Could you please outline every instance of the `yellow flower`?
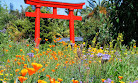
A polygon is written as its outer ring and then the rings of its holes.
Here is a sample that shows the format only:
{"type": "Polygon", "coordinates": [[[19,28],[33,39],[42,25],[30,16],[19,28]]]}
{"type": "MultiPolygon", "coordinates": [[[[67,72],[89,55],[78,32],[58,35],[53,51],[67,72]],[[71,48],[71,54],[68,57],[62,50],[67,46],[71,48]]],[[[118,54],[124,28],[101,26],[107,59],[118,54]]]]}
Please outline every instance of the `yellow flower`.
{"type": "Polygon", "coordinates": [[[55,83],[59,83],[61,82],[55,81],[53,82],[55,83]]]}
{"type": "Polygon", "coordinates": [[[111,83],[114,83],[114,81],[111,81],[111,83]]]}
{"type": "Polygon", "coordinates": [[[39,52],[38,51],[40,50],[36,48],[35,51],[39,52]]]}
{"type": "Polygon", "coordinates": [[[27,74],[28,70],[26,69],[22,69],[21,72],[22,76],[25,76],[27,74]]]}
{"type": "Polygon", "coordinates": [[[46,81],[42,80],[38,80],[38,83],[48,83],[46,81]]]}
{"type": "Polygon", "coordinates": [[[10,74],[10,76],[13,76],[13,74],[10,74]]]}
{"type": "Polygon", "coordinates": [[[5,76],[8,76],[8,74],[5,74],[5,76]]]}
{"type": "Polygon", "coordinates": [[[63,81],[63,79],[59,78],[58,79],[59,82],[63,81]]]}
{"type": "Polygon", "coordinates": [[[132,46],[135,48],[136,48],[136,46],[132,46]]]}
{"type": "Polygon", "coordinates": [[[124,83],[126,82],[120,81],[118,82],[123,83],[124,83]]]}

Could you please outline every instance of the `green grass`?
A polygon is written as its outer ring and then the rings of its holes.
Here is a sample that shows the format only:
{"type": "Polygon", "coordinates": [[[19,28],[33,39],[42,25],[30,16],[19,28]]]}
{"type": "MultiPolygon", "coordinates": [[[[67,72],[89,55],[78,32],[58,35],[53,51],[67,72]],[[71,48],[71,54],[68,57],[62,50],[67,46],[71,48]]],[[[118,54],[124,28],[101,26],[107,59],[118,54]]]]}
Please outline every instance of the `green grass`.
{"type": "Polygon", "coordinates": [[[77,49],[80,46],[76,46],[72,47],[68,44],[66,42],[65,45],[62,43],[55,43],[47,44],[40,45],[39,50],[40,51],[35,51],[34,48],[34,44],[29,44],[29,46],[26,46],[27,43],[21,43],[23,42],[18,43],[14,42],[9,42],[9,43],[2,45],[1,43],[0,51],[0,55],[5,54],[2,56],[0,56],[0,71],[4,71],[0,73],[0,80],[4,80],[8,82],[9,83],[13,83],[12,81],[18,80],[18,77],[22,75],[20,73],[23,68],[24,70],[24,64],[27,64],[27,68],[33,68],[31,64],[33,62],[35,62],[43,65],[44,66],[40,69],[34,74],[30,76],[29,77],[28,72],[25,77],[28,79],[23,83],[36,83],[40,78],[48,83],[50,83],[50,79],[45,75],[49,75],[57,81],[58,77],[59,78],[63,79],[62,83],[72,83],[72,79],[79,80],[77,81],[82,81],[82,83],[102,83],[101,79],[107,79],[109,78],[115,82],[113,83],[119,83],[119,81],[121,81],[128,83],[132,81],[138,80],[138,63],[137,65],[138,57],[138,48],[136,48],[130,47],[129,49],[125,46],[121,46],[118,51],[117,48],[112,48],[114,47],[107,49],[108,45],[105,46],[103,50],[96,46],[97,48],[92,47],[93,45],[88,50],[85,48],[83,48],[82,54],[83,55],[79,58],[77,54],[77,49]],[[101,61],[101,57],[97,57],[97,53],[102,53],[106,54],[111,55],[111,57],[107,62],[103,63],[101,61]],[[31,58],[26,54],[31,52],[32,49],[34,52],[35,57],[31,58]],[[122,76],[124,77],[120,80],[119,80],[118,76],[122,76]],[[55,47],[49,47],[49,45],[55,45],[55,47]],[[16,55],[21,55],[20,59],[19,57],[17,58],[16,55]],[[19,69],[19,72],[15,72],[16,69],[19,69]],[[56,71],[52,73],[52,69],[56,71]],[[16,64],[21,62],[21,65],[16,64]],[[23,57],[25,60],[24,62],[22,59],[23,57]],[[59,67],[55,65],[60,64],[59,67]],[[45,70],[42,72],[43,67],[45,70]],[[10,44],[13,47],[9,47],[10,44]],[[24,51],[20,51],[21,48],[24,51]],[[91,58],[90,55],[94,55],[91,58]],[[10,62],[6,61],[9,59],[10,62]],[[18,60],[16,62],[15,59],[17,59],[18,60]],[[56,67],[58,68],[56,70],[55,66],[56,67]]]}

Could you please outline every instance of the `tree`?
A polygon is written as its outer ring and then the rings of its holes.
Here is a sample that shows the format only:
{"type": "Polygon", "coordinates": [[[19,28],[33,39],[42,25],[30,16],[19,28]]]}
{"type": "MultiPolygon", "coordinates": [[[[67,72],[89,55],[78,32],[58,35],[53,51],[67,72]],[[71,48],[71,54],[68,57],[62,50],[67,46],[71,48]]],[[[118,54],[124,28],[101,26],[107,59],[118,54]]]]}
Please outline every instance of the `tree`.
{"type": "Polygon", "coordinates": [[[117,33],[123,33],[124,37],[124,44],[129,44],[133,39],[137,41],[138,41],[138,27],[137,29],[138,23],[138,9],[137,11],[138,5],[137,0],[109,0],[111,4],[110,8],[111,7],[112,8],[110,14],[110,19],[112,22],[114,26],[112,30],[115,33],[113,33],[115,38],[116,36],[117,38],[117,33]]]}

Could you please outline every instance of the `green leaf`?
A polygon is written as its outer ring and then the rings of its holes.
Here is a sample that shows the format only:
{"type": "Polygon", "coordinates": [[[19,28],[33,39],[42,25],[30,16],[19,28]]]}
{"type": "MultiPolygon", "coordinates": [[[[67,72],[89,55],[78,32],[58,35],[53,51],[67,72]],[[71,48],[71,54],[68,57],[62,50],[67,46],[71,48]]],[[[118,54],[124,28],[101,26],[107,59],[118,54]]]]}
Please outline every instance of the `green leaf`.
{"type": "Polygon", "coordinates": [[[14,83],[14,82],[13,78],[11,81],[10,79],[10,83],[14,83]]]}
{"type": "Polygon", "coordinates": [[[119,23],[119,18],[116,19],[117,23],[119,23]]]}
{"type": "Polygon", "coordinates": [[[102,18],[103,14],[100,14],[100,18],[102,18]]]}
{"type": "Polygon", "coordinates": [[[44,76],[40,76],[40,78],[38,79],[42,80],[46,77],[44,76]]]}

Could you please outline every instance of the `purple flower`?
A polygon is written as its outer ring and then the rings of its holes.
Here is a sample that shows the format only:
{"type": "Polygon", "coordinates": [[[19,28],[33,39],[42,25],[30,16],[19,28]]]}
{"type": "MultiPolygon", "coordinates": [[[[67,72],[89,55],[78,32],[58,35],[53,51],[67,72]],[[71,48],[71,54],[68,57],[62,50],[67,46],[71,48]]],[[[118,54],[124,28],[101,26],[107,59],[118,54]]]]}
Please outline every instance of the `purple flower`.
{"type": "Polygon", "coordinates": [[[79,82],[82,83],[82,81],[79,82]]]}
{"type": "Polygon", "coordinates": [[[102,59],[105,60],[109,60],[111,56],[107,54],[103,54],[102,59]]]}
{"type": "Polygon", "coordinates": [[[86,69],[91,69],[88,67],[86,67],[86,69]]]}
{"type": "Polygon", "coordinates": [[[136,80],[132,83],[138,83],[138,80],[136,80]]]}
{"type": "Polygon", "coordinates": [[[112,80],[108,78],[108,79],[103,82],[105,83],[111,83],[112,81],[112,80]]]}
{"type": "Polygon", "coordinates": [[[34,53],[28,53],[26,54],[30,56],[28,57],[32,57],[30,58],[34,57],[34,53]]]}
{"type": "Polygon", "coordinates": [[[100,47],[100,49],[103,49],[103,47],[100,47]]]}
{"type": "Polygon", "coordinates": [[[4,54],[0,55],[3,56],[4,56],[4,54]]]}
{"type": "Polygon", "coordinates": [[[86,55],[83,55],[83,58],[86,58],[86,55]]]}
{"type": "Polygon", "coordinates": [[[100,57],[104,55],[102,53],[98,53],[97,56],[98,57],[100,57]]]}
{"type": "Polygon", "coordinates": [[[5,33],[6,31],[5,27],[2,31],[1,29],[0,32],[5,33]]]}
{"type": "Polygon", "coordinates": [[[92,55],[90,55],[90,57],[95,57],[92,55]]]}

